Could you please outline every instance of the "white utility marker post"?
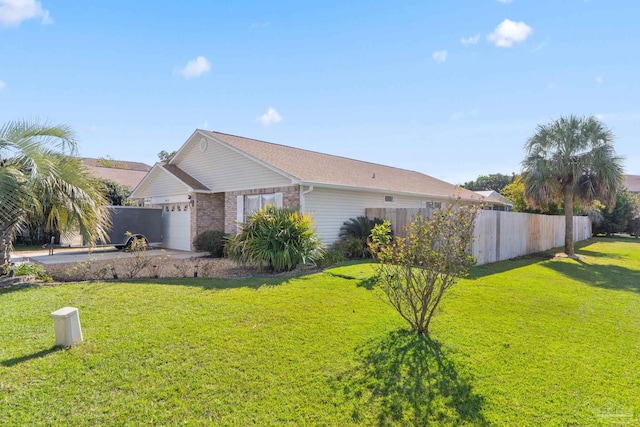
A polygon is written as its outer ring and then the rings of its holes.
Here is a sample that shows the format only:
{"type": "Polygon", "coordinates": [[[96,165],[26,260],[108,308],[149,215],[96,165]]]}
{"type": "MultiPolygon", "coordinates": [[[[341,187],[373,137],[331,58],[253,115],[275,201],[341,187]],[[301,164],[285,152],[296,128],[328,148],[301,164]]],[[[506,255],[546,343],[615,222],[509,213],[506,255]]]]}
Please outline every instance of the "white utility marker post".
{"type": "Polygon", "coordinates": [[[83,341],[79,317],[78,309],[73,307],[65,307],[51,313],[51,316],[54,320],[56,343],[59,346],[68,347],[83,341]]]}

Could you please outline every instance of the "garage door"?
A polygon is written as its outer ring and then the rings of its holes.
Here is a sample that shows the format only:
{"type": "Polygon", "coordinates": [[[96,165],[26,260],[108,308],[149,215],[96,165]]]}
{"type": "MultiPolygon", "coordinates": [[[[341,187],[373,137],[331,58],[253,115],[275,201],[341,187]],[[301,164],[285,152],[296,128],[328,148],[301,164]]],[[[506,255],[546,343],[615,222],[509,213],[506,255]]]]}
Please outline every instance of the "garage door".
{"type": "Polygon", "coordinates": [[[162,216],[163,222],[163,247],[173,249],[189,251],[191,246],[190,229],[190,208],[188,203],[164,204],[162,216]]]}

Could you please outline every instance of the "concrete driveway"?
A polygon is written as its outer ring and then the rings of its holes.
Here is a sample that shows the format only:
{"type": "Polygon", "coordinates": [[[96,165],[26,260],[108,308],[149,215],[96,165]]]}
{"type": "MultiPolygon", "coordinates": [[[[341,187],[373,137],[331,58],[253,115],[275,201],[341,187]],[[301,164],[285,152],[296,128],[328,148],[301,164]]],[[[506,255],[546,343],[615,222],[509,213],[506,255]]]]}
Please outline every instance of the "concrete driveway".
{"type": "MultiPolygon", "coordinates": [[[[48,265],[64,263],[76,263],[85,262],[90,259],[93,260],[108,260],[133,257],[131,253],[115,249],[114,247],[106,247],[102,248],[97,248],[91,251],[86,248],[54,248],[54,255],[49,255],[49,249],[44,249],[36,251],[16,252],[12,252],[11,257],[11,262],[18,263],[28,261],[44,265],[48,265]]],[[[205,252],[191,252],[168,249],[152,248],[143,252],[145,256],[165,256],[175,259],[184,259],[194,257],[201,257],[209,254],[205,252]]]]}

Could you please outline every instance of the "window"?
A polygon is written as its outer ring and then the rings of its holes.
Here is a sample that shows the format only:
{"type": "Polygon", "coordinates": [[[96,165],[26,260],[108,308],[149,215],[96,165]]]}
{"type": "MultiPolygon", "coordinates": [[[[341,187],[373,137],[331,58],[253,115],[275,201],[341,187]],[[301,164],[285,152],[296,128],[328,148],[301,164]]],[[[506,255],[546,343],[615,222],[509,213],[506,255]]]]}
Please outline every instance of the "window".
{"type": "Polygon", "coordinates": [[[245,216],[249,215],[260,209],[270,206],[274,206],[279,207],[276,198],[276,193],[271,194],[251,195],[246,195],[244,200],[245,206],[245,216]]]}
{"type": "Polygon", "coordinates": [[[425,202],[425,206],[428,208],[435,209],[433,210],[438,210],[442,209],[442,202],[425,202]]]}
{"type": "Polygon", "coordinates": [[[385,203],[394,203],[395,201],[395,196],[389,195],[385,195],[384,198],[385,203]]]}
{"type": "Polygon", "coordinates": [[[271,194],[247,195],[239,195],[237,201],[237,220],[241,222],[246,221],[246,217],[258,210],[270,206],[283,207],[283,193],[269,193],[271,194]]]}

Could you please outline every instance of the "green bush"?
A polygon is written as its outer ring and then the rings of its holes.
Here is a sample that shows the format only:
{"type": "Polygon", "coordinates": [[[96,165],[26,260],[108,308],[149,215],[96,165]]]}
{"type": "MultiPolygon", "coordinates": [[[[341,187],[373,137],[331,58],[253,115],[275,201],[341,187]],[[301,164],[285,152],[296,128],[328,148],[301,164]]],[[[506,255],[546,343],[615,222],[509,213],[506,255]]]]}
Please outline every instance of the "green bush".
{"type": "Polygon", "coordinates": [[[342,241],[338,241],[332,245],[329,249],[324,252],[322,259],[318,260],[316,263],[318,267],[325,268],[330,267],[343,262],[347,260],[348,258],[345,252],[341,247],[342,241]]]}
{"type": "Polygon", "coordinates": [[[274,272],[291,271],[300,263],[314,262],[322,257],[322,245],[313,228],[313,222],[310,215],[302,214],[295,210],[270,206],[251,214],[245,223],[240,223],[240,233],[228,239],[226,247],[228,256],[237,262],[243,264],[253,264],[274,272]]]}
{"type": "Polygon", "coordinates": [[[28,263],[21,263],[16,266],[14,272],[16,276],[26,276],[30,275],[36,277],[36,279],[46,282],[52,281],[52,278],[46,273],[45,269],[41,265],[28,263]]]}
{"type": "Polygon", "coordinates": [[[339,246],[344,252],[349,259],[371,258],[371,253],[368,246],[370,233],[374,227],[383,223],[383,219],[377,218],[371,219],[365,216],[358,216],[360,217],[350,219],[344,222],[340,229],[339,236],[341,240],[339,246]]]}
{"type": "Polygon", "coordinates": [[[197,235],[193,242],[195,249],[201,252],[208,252],[213,257],[218,258],[223,257],[225,245],[225,236],[224,232],[216,230],[208,230],[197,235]]]}

